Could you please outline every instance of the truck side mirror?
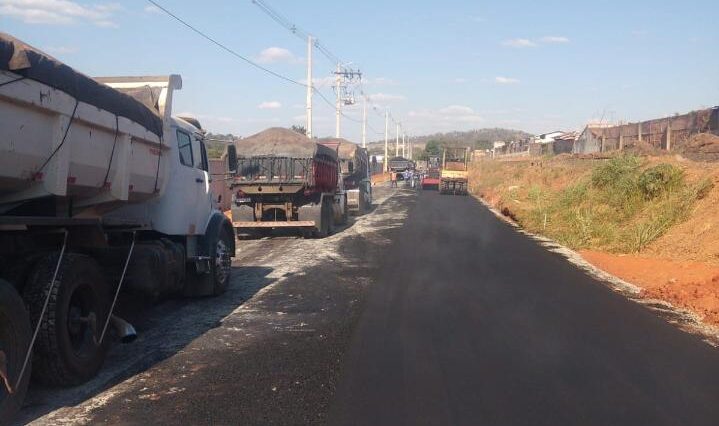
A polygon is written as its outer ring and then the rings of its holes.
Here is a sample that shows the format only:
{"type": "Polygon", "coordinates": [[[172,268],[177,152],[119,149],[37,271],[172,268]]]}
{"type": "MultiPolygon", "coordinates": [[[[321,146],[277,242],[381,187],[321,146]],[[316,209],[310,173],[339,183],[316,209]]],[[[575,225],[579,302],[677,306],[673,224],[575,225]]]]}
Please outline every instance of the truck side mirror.
{"type": "Polygon", "coordinates": [[[228,144],[226,150],[227,155],[227,159],[228,171],[232,173],[236,173],[238,165],[237,152],[236,148],[234,144],[228,144]]]}

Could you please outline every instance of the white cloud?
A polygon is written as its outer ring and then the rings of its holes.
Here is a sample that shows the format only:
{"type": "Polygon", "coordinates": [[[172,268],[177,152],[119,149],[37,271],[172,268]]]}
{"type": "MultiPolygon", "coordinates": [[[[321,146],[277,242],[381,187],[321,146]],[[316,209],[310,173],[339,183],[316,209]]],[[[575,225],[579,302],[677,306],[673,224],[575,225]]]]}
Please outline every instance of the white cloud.
{"type": "Polygon", "coordinates": [[[514,78],[499,76],[495,78],[495,82],[499,84],[507,85],[512,84],[517,84],[521,81],[515,78],[514,78]]]}
{"type": "Polygon", "coordinates": [[[501,44],[506,47],[517,48],[527,48],[536,47],[540,44],[566,44],[570,42],[569,38],[564,36],[550,35],[549,36],[545,36],[538,39],[532,40],[525,38],[517,38],[505,40],[501,44]]]}
{"type": "Polygon", "coordinates": [[[413,121],[419,122],[423,126],[430,126],[438,128],[450,128],[459,124],[466,124],[473,125],[478,124],[484,121],[483,117],[470,107],[461,105],[451,105],[435,110],[428,110],[410,111],[407,116],[413,121]]]}
{"type": "Polygon", "coordinates": [[[277,101],[267,101],[263,102],[258,105],[258,109],[278,109],[282,107],[281,103],[277,101]]]}
{"type": "MultiPolygon", "coordinates": [[[[335,81],[335,77],[331,76],[325,76],[327,77],[314,78],[312,79],[313,85],[317,89],[321,88],[325,86],[330,86],[334,85],[335,81]]],[[[307,83],[307,79],[302,79],[301,82],[306,85],[307,83]]]]}
{"type": "Polygon", "coordinates": [[[458,84],[460,84],[467,83],[469,80],[465,78],[455,78],[453,81],[458,84]]]}
{"type": "Polygon", "coordinates": [[[82,5],[76,2],[68,0],[0,0],[0,15],[11,17],[30,24],[42,24],[69,25],[81,22],[87,22],[100,27],[118,27],[112,19],[114,14],[123,8],[118,3],[108,3],[89,5],[82,5]]]}
{"type": "Polygon", "coordinates": [[[438,110],[439,114],[450,115],[460,115],[473,114],[474,110],[471,107],[459,105],[452,105],[445,107],[438,110]]]}
{"type": "Polygon", "coordinates": [[[481,23],[486,22],[487,20],[486,18],[479,16],[469,16],[469,19],[474,22],[481,23]]]}
{"type": "Polygon", "coordinates": [[[502,44],[503,46],[515,48],[520,48],[535,47],[536,43],[528,39],[520,38],[512,39],[503,41],[502,44]]]}
{"type": "Polygon", "coordinates": [[[278,47],[270,47],[261,51],[259,56],[256,58],[257,62],[266,64],[271,63],[283,62],[290,63],[295,63],[299,61],[298,58],[287,49],[278,47]]]}
{"type": "Polygon", "coordinates": [[[47,46],[42,49],[46,52],[55,55],[59,55],[72,54],[78,52],[79,49],[77,47],[69,46],[47,46]]]}
{"type": "Polygon", "coordinates": [[[370,100],[374,102],[383,103],[387,103],[401,101],[405,101],[406,97],[402,95],[392,94],[380,93],[377,93],[369,95],[370,100]]]}
{"type": "Polygon", "coordinates": [[[365,85],[382,86],[392,86],[397,84],[398,83],[394,80],[384,77],[379,77],[375,78],[367,78],[362,80],[365,85]]]}
{"type": "Polygon", "coordinates": [[[144,11],[147,13],[152,14],[162,13],[162,10],[156,6],[154,5],[148,5],[144,7],[144,11]]]}
{"type": "Polygon", "coordinates": [[[562,36],[545,36],[540,39],[540,42],[547,44],[565,44],[570,42],[569,38],[562,36]]]}

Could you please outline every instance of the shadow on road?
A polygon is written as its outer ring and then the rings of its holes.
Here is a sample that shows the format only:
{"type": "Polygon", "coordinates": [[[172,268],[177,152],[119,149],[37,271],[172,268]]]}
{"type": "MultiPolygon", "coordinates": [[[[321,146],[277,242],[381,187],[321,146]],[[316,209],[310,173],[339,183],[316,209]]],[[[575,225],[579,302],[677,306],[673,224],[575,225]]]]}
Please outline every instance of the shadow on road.
{"type": "Polygon", "coordinates": [[[218,297],[168,299],[155,304],[136,296],[124,296],[117,308],[117,313],[136,327],[139,337],[135,342],[128,344],[113,343],[104,366],[99,375],[91,381],[80,386],[69,388],[55,388],[37,384],[32,385],[16,424],[25,424],[62,407],[73,406],[97,395],[112,386],[167,359],[183,349],[194,340],[209,330],[217,327],[223,319],[254,296],[258,292],[275,281],[267,277],[274,270],[267,267],[233,267],[231,283],[226,293],[218,297]]]}

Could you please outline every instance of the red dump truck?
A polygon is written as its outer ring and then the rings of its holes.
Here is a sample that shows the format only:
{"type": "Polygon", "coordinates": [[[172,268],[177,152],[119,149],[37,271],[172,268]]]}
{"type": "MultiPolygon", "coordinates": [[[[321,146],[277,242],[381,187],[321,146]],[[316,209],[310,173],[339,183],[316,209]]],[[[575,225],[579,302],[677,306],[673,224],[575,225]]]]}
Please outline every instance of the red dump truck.
{"type": "Polygon", "coordinates": [[[305,236],[322,237],[332,233],[338,217],[341,223],[346,206],[346,199],[338,196],[338,155],[337,150],[318,143],[292,130],[281,128],[272,128],[240,140],[227,149],[228,175],[227,183],[232,194],[232,220],[234,228],[239,232],[265,230],[276,228],[299,228],[305,236]]]}
{"type": "Polygon", "coordinates": [[[340,175],[344,187],[343,191],[346,196],[348,211],[360,215],[368,211],[372,204],[372,190],[369,158],[367,150],[345,139],[339,138],[326,138],[320,140],[319,143],[337,150],[339,159],[340,175]]]}

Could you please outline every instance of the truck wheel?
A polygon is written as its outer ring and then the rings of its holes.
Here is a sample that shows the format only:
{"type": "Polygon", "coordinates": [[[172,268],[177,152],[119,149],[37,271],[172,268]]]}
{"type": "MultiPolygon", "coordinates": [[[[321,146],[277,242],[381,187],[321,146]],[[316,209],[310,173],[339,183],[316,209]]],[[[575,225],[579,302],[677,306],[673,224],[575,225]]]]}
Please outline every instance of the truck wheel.
{"type": "Polygon", "coordinates": [[[358,204],[356,216],[360,216],[364,214],[366,209],[366,195],[365,193],[361,188],[358,195],[358,204]]]}
{"type": "Polygon", "coordinates": [[[321,202],[320,213],[320,221],[319,226],[316,227],[315,234],[315,238],[323,238],[327,236],[330,232],[331,228],[331,224],[334,222],[332,204],[327,202],[328,198],[323,198],[321,202]]]}
{"type": "Polygon", "coordinates": [[[211,254],[212,259],[211,261],[209,278],[213,280],[213,295],[218,296],[222,294],[227,290],[231,276],[232,260],[233,253],[231,253],[232,241],[233,237],[223,226],[220,231],[211,254]]]}
{"type": "Polygon", "coordinates": [[[47,310],[41,319],[40,316],[45,299],[48,293],[59,254],[53,254],[40,259],[28,279],[24,296],[34,326],[40,321],[40,328],[34,349],[33,364],[33,379],[49,385],[68,386],[81,384],[95,376],[102,366],[109,344],[109,338],[99,345],[95,341],[100,338],[102,327],[107,318],[110,301],[107,287],[100,269],[96,262],[88,256],[70,253],[65,255],[58,271],[56,282],[49,299],[47,310]]]}
{"type": "Polygon", "coordinates": [[[347,199],[346,195],[343,199],[344,204],[343,211],[341,219],[341,225],[346,225],[348,222],[349,216],[347,199]]]}
{"type": "Polygon", "coordinates": [[[4,382],[6,378],[10,386],[15,386],[31,339],[30,320],[23,301],[11,285],[4,280],[0,280],[0,370],[4,370],[0,374],[0,422],[10,421],[20,408],[28,388],[31,372],[29,364],[20,384],[13,394],[9,394],[4,382]]]}

